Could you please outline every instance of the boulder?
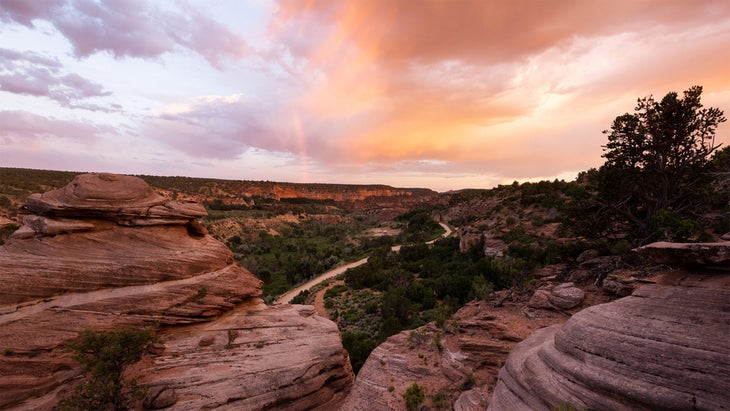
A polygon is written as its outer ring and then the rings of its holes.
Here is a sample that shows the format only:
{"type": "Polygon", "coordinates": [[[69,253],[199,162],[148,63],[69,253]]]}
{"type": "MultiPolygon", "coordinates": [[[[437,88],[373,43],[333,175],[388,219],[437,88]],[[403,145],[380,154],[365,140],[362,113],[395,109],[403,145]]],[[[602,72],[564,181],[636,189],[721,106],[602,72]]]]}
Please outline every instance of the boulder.
{"type": "Polygon", "coordinates": [[[188,327],[182,332],[173,329],[162,334],[166,347],[164,353],[152,358],[138,367],[141,382],[153,388],[170,386],[175,388],[177,401],[167,406],[166,410],[231,409],[255,410],[260,409],[290,410],[337,409],[352,384],[352,373],[335,323],[312,314],[313,306],[283,305],[268,308],[262,303],[256,306],[235,307],[229,315],[211,322],[196,324],[188,327]],[[200,346],[201,336],[212,343],[200,346]]]}
{"type": "Polygon", "coordinates": [[[619,297],[624,297],[629,295],[633,292],[634,288],[631,284],[627,284],[620,281],[612,280],[605,280],[602,285],[602,289],[604,293],[611,294],[615,295],[619,297]]]}
{"type": "Polygon", "coordinates": [[[579,288],[575,287],[574,283],[564,283],[558,285],[553,288],[548,296],[549,302],[556,307],[562,309],[571,309],[581,304],[585,298],[585,292],[579,288]]]}
{"type": "Polygon", "coordinates": [[[529,308],[542,309],[552,309],[553,307],[550,301],[550,291],[546,289],[537,289],[533,294],[527,304],[529,308]]]}
{"type": "Polygon", "coordinates": [[[600,251],[592,249],[583,251],[577,258],[576,261],[578,264],[594,259],[600,256],[600,251]]]}
{"type": "Polygon", "coordinates": [[[565,278],[567,281],[580,284],[584,284],[595,281],[599,274],[591,270],[578,268],[569,271],[565,278]]]}
{"type": "Polygon", "coordinates": [[[535,291],[531,297],[527,304],[528,307],[538,309],[558,309],[565,310],[573,308],[581,304],[585,298],[585,292],[570,282],[552,286],[545,286],[535,291]]]}

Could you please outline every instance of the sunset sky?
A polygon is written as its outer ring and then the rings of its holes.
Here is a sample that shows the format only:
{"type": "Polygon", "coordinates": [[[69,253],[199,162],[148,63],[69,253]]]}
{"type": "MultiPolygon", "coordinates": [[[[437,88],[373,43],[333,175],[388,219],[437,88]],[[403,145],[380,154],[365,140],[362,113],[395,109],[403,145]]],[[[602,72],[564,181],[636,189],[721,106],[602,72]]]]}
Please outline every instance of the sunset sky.
{"type": "MultiPolygon", "coordinates": [[[[340,183],[379,183],[402,187],[426,187],[441,191],[463,188],[487,188],[517,180],[574,179],[578,172],[602,164],[603,131],[617,115],[633,111],[637,98],[704,86],[703,103],[730,112],[730,1],[614,0],[352,0],[213,0],[185,1],[0,0],[0,166],[276,181],[340,183]]],[[[730,145],[730,126],[726,123],[719,128],[717,141],[730,145]]]]}

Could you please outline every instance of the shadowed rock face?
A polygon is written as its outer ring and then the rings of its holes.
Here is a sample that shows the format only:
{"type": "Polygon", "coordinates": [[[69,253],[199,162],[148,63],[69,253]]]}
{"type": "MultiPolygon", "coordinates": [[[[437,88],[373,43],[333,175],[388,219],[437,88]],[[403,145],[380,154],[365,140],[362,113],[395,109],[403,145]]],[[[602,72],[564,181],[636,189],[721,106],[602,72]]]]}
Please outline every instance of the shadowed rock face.
{"type": "Polygon", "coordinates": [[[353,377],[335,324],[314,315],[308,306],[266,307],[259,298],[261,281],[235,263],[231,252],[197,225],[196,217],[206,214],[198,204],[166,202],[139,178],[106,174],[80,175],[65,188],[29,197],[24,209],[34,213],[24,216],[24,224],[0,249],[0,345],[0,409],[49,409],[69,391],[70,384],[81,370],[66,345],[85,329],[161,326],[164,345],[142,362],[137,372],[145,377],[143,381],[177,402],[172,409],[226,408],[257,409],[266,404],[272,408],[305,409],[320,403],[336,406],[349,388],[353,377]]]}
{"type": "MultiPolygon", "coordinates": [[[[730,402],[727,377],[730,373],[730,276],[720,273],[714,274],[683,272],[672,285],[662,284],[645,285],[629,296],[610,303],[594,306],[577,313],[564,326],[553,326],[535,332],[513,349],[500,373],[490,410],[549,410],[557,406],[569,404],[579,409],[608,409],[612,410],[695,409],[708,410],[727,409],[730,402]]],[[[651,251],[663,255],[669,255],[674,247],[667,247],[671,250],[651,251]]]]}

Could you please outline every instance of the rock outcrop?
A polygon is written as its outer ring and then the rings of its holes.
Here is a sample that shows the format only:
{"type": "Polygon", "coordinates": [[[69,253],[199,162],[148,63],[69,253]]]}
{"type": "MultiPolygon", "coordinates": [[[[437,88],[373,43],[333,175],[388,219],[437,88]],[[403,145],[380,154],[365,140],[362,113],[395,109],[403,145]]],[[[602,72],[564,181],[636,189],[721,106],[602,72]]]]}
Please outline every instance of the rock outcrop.
{"type": "Polygon", "coordinates": [[[197,204],[165,201],[138,178],[108,174],[80,175],[66,187],[27,199],[23,226],[0,248],[0,382],[0,409],[50,409],[69,391],[80,371],[67,346],[83,329],[107,329],[119,327],[158,327],[163,342],[135,368],[154,396],[146,401],[149,408],[188,409],[260,409],[309,409],[318,404],[335,408],[349,390],[353,377],[335,323],[313,315],[312,307],[287,305],[269,309],[260,299],[261,281],[236,263],[227,247],[207,234],[196,220],[206,212],[197,204]]]}
{"type": "MultiPolygon", "coordinates": [[[[536,331],[512,350],[500,375],[489,410],[547,410],[569,405],[577,409],[645,410],[658,409],[689,409],[710,410],[727,409],[730,402],[727,377],[730,372],[730,277],[722,272],[695,270],[669,274],[679,279],[641,286],[632,295],[610,303],[593,306],[574,315],[562,326],[553,326],[536,331]]],[[[703,255],[715,255],[727,249],[727,243],[688,246],[656,245],[649,247],[653,255],[672,255],[674,250],[701,249],[703,255]]],[[[701,261],[715,265],[716,260],[703,257],[701,261]]],[[[694,267],[700,259],[692,260],[694,267]]]]}
{"type": "Polygon", "coordinates": [[[636,252],[645,258],[649,259],[659,264],[665,264],[675,266],[695,268],[702,267],[727,271],[730,271],[730,241],[714,243],[677,243],[659,242],[646,245],[637,249],[636,252]]]}
{"type": "Polygon", "coordinates": [[[350,394],[341,409],[346,410],[380,410],[405,409],[405,404],[402,395],[414,382],[427,389],[427,406],[432,405],[437,409],[453,406],[454,410],[484,410],[489,402],[489,387],[495,384],[497,374],[512,347],[530,333],[531,329],[564,321],[561,314],[548,312],[546,317],[530,320],[531,324],[527,327],[523,314],[511,307],[507,309],[494,309],[490,303],[473,301],[464,306],[440,329],[433,322],[414,330],[404,331],[389,338],[372,352],[358,374],[350,394]]]}

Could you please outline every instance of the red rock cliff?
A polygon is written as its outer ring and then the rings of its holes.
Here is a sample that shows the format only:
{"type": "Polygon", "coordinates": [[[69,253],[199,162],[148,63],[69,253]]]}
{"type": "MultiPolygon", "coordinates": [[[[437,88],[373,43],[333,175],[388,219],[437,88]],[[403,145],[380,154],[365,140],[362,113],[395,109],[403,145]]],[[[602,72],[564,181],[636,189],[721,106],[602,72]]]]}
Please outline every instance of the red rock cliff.
{"type": "Polygon", "coordinates": [[[0,344],[0,409],[50,409],[65,395],[80,372],[66,345],[84,329],[106,329],[118,327],[158,327],[164,344],[134,369],[155,392],[174,392],[176,400],[169,409],[260,409],[307,409],[320,405],[336,408],[352,383],[352,373],[335,324],[314,315],[310,306],[286,306],[267,308],[259,299],[261,282],[249,272],[235,263],[229,249],[206,233],[195,219],[206,214],[204,209],[195,203],[168,202],[135,177],[106,174],[80,175],[64,188],[31,196],[25,204],[24,224],[0,249],[0,344]]]}

